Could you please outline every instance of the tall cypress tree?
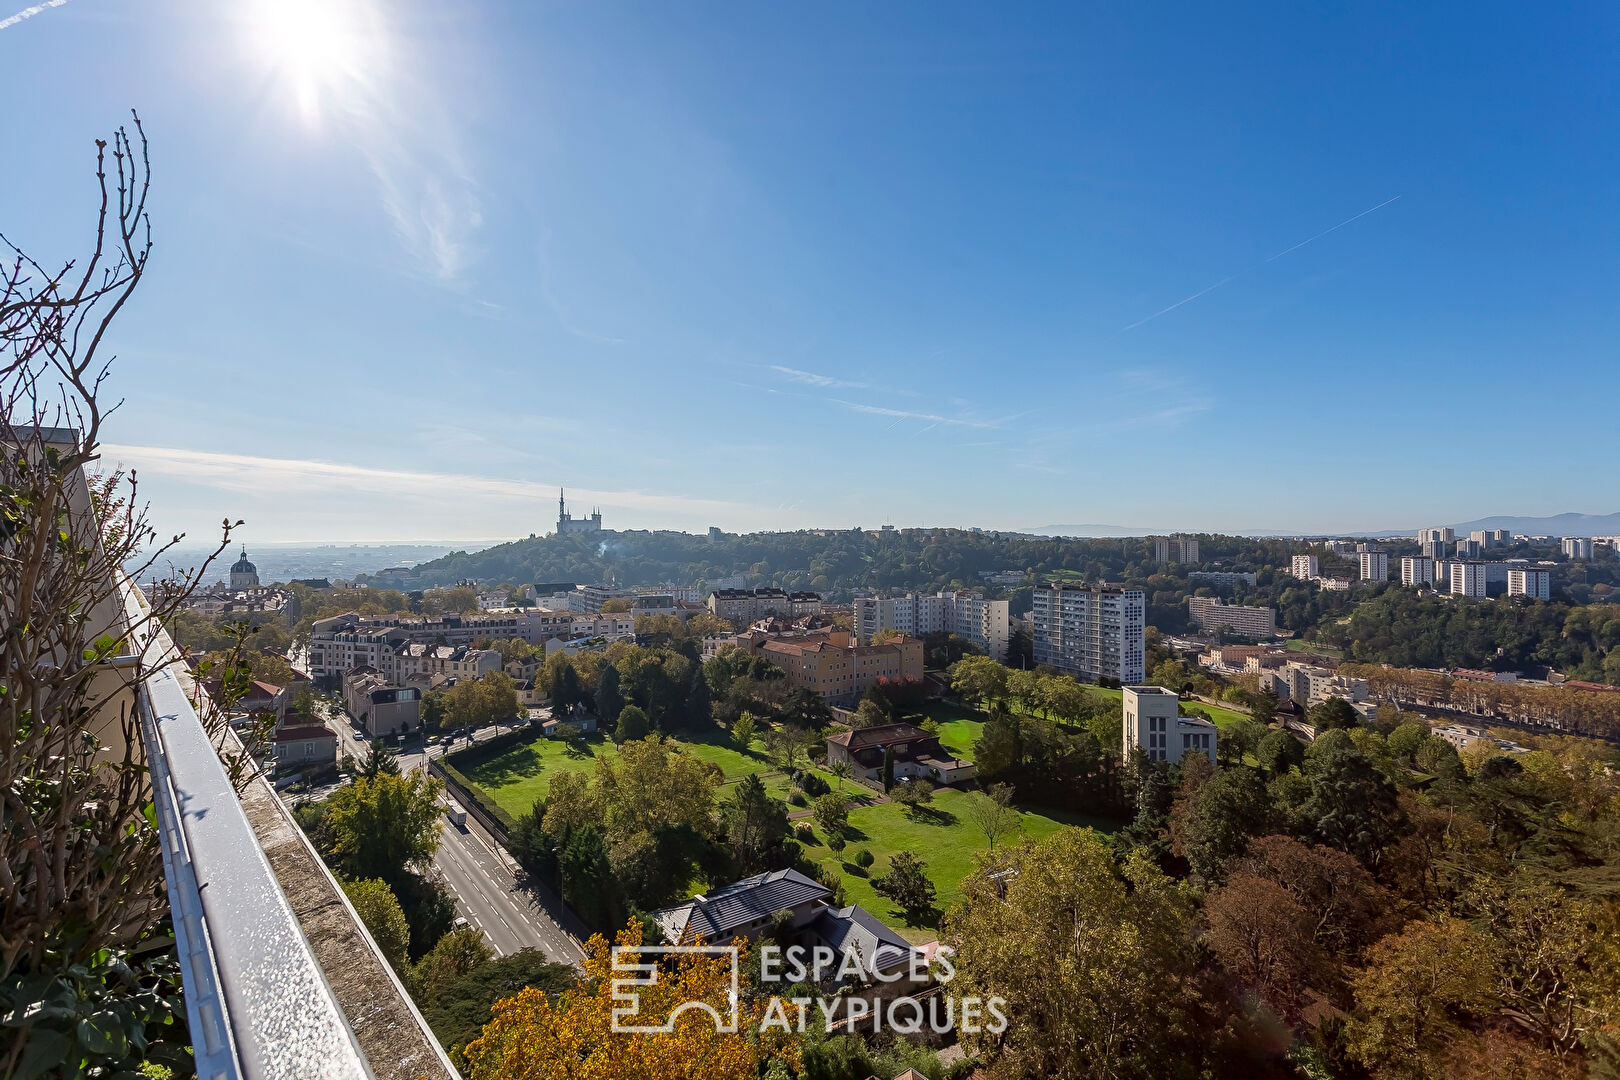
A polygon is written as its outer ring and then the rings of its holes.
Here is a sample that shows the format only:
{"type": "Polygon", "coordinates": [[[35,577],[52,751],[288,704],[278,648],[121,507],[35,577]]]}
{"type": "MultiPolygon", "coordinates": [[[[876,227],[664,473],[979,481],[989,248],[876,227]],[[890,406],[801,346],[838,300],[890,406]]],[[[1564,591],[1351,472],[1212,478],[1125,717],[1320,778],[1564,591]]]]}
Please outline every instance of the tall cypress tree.
{"type": "Polygon", "coordinates": [[[595,697],[597,715],[605,727],[610,727],[615,724],[624,705],[624,700],[620,688],[620,676],[615,666],[609,664],[604,666],[599,676],[595,697]]]}

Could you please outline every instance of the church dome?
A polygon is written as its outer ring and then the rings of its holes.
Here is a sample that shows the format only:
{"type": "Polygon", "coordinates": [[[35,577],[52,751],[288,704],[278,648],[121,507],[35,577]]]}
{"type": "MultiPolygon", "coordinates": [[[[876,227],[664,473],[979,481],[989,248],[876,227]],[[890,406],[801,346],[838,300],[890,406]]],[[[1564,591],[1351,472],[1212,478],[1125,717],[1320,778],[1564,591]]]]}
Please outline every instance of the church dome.
{"type": "Polygon", "coordinates": [[[231,574],[256,574],[256,566],[247,559],[244,548],[239,559],[231,568],[231,574]]]}

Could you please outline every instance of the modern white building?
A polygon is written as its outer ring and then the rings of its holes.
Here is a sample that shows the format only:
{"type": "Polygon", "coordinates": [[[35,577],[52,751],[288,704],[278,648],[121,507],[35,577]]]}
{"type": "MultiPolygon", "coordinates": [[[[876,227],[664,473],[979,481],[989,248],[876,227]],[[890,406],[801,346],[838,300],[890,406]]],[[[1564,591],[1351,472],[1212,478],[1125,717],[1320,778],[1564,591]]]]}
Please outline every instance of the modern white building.
{"type": "Polygon", "coordinates": [[[891,630],[914,636],[943,632],[956,634],[972,642],[998,661],[1005,660],[1010,634],[1009,601],[991,600],[963,592],[942,592],[932,596],[911,594],[899,597],[855,597],[853,601],[854,630],[858,640],[864,642],[883,631],[891,630]]]}
{"type": "Polygon", "coordinates": [[[1123,746],[1128,757],[1131,747],[1139,747],[1150,760],[1178,762],[1188,753],[1204,754],[1213,765],[1216,761],[1218,731],[1212,722],[1198,718],[1179,716],[1179,698],[1174,691],[1158,686],[1135,685],[1123,687],[1123,746]]]}
{"type": "Polygon", "coordinates": [[[1545,600],[1550,599],[1550,573],[1547,569],[1533,568],[1514,568],[1507,571],[1507,595],[1512,596],[1526,596],[1534,599],[1545,600]]]}
{"type": "Polygon", "coordinates": [[[1401,560],[1401,581],[1403,586],[1416,587],[1435,584],[1436,563],[1433,557],[1425,555],[1419,556],[1404,556],[1401,560]]]}
{"type": "Polygon", "coordinates": [[[1388,581],[1389,557],[1387,553],[1371,551],[1359,552],[1360,574],[1360,579],[1364,581],[1388,581]]]}
{"type": "Polygon", "coordinates": [[[1143,591],[1104,586],[1093,587],[1064,583],[1034,590],[1032,615],[1034,660],[1038,664],[1049,664],[1064,672],[1088,679],[1112,678],[1126,684],[1141,682],[1145,677],[1145,597],[1143,591]]]}
{"type": "Polygon", "coordinates": [[[1219,598],[1188,596],[1189,615],[1194,624],[1207,631],[1218,632],[1224,629],[1241,636],[1259,639],[1273,637],[1276,632],[1275,609],[1267,607],[1225,604],[1219,598]]]}
{"type": "Polygon", "coordinates": [[[1451,546],[1456,539],[1454,529],[1448,528],[1432,528],[1420,530],[1417,537],[1421,553],[1437,561],[1443,560],[1451,554],[1451,546]]]}
{"type": "Polygon", "coordinates": [[[1307,580],[1313,580],[1320,577],[1319,558],[1315,555],[1306,554],[1292,556],[1291,567],[1292,576],[1307,580]]]}
{"type": "Polygon", "coordinates": [[[1591,538],[1579,537],[1564,537],[1561,541],[1562,553],[1571,560],[1590,561],[1593,557],[1593,542],[1591,538]]]}
{"type": "Polygon", "coordinates": [[[1487,595],[1487,576],[1485,563],[1477,561],[1454,561],[1448,564],[1447,576],[1451,595],[1470,597],[1483,597],[1487,595]]]}

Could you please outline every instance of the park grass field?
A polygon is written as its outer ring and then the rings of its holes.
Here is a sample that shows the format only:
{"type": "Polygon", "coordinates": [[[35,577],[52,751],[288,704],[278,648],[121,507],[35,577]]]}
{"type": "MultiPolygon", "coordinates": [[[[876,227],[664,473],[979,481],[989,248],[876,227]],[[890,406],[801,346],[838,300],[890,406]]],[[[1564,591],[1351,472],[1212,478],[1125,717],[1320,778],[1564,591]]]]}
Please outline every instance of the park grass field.
{"type": "MultiPolygon", "coordinates": [[[[527,813],[537,799],[545,798],[552,777],[568,772],[594,773],[597,759],[617,757],[618,745],[600,735],[588,737],[582,751],[541,736],[479,764],[462,766],[453,754],[448,761],[513,817],[527,813]]],[[[715,764],[722,770],[725,780],[716,797],[727,798],[729,787],[750,774],[759,774],[771,796],[786,799],[794,787],[790,779],[764,755],[761,740],[754,739],[749,753],[738,750],[717,731],[713,736],[695,740],[672,740],[681,750],[702,761],[715,764]]],[[[836,778],[820,769],[811,769],[832,785],[836,778]]]]}
{"type": "MultiPolygon", "coordinates": [[[[969,800],[983,796],[946,788],[937,791],[928,811],[917,815],[896,803],[880,803],[851,809],[844,852],[834,854],[817,828],[816,842],[803,847],[806,857],[837,872],[842,878],[846,901],[865,907],[916,944],[937,938],[937,916],[950,909],[962,896],[961,883],[974,869],[977,856],[990,848],[968,811],[969,800]],[[936,887],[935,918],[925,926],[907,926],[900,910],[874,890],[871,879],[886,873],[893,853],[911,851],[925,864],[927,875],[936,887]],[[868,870],[862,870],[853,863],[857,850],[870,849],[876,860],[868,870]]],[[[1039,811],[1020,811],[1018,834],[998,841],[1002,845],[1050,836],[1069,824],[1088,825],[1102,830],[1115,828],[1110,823],[1078,817],[1066,822],[1039,811]]]]}

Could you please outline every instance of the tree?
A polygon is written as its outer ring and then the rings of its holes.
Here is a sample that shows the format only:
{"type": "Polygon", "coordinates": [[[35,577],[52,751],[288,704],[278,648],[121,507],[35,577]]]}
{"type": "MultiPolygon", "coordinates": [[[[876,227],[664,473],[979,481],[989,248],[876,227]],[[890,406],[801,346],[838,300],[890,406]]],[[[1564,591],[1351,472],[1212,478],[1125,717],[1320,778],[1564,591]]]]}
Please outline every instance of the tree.
{"type": "Polygon", "coordinates": [[[449,984],[492,960],[494,954],[479,930],[470,926],[454,930],[442,936],[433,947],[412,969],[411,990],[419,1003],[437,1002],[449,984]]]}
{"type": "Polygon", "coordinates": [[[1360,717],[1349,703],[1342,698],[1332,697],[1322,702],[1310,710],[1309,717],[1310,721],[1319,731],[1352,729],[1360,725],[1360,717]]]}
{"type": "Polygon", "coordinates": [[[853,727],[861,729],[879,726],[891,722],[890,716],[875,702],[868,700],[864,700],[859,703],[852,720],[853,727]]]}
{"type": "Polygon", "coordinates": [[[515,716],[519,707],[515,685],[509,675],[502,671],[490,671],[474,679],[460,678],[444,695],[444,725],[454,729],[465,729],[481,727],[515,716]]]}
{"type": "Polygon", "coordinates": [[[926,865],[909,851],[900,851],[891,858],[888,874],[873,879],[872,884],[876,892],[894,902],[901,910],[908,925],[923,925],[934,912],[935,887],[926,875],[926,865]]]}
{"type": "Polygon", "coordinates": [[[465,1070],[464,1049],[490,1020],[492,1007],[496,1002],[516,995],[528,987],[555,997],[574,987],[577,973],[570,965],[552,963],[540,949],[527,948],[476,966],[463,975],[442,986],[435,998],[421,1001],[421,1009],[433,1032],[458,1066],[465,1070]]]}
{"type": "MultiPolygon", "coordinates": [[[[564,662],[557,666],[550,691],[553,713],[566,712],[570,710],[581,701],[582,693],[578,674],[572,663],[567,662],[565,654],[559,653],[555,656],[563,658],[564,662]]],[[[552,666],[548,657],[548,667],[552,666]]]]}
{"type": "Polygon", "coordinates": [[[1281,775],[1304,762],[1304,748],[1296,737],[1287,731],[1278,730],[1269,732],[1260,738],[1255,751],[1257,760],[1268,776],[1275,777],[1281,775]]]}
{"type": "Polygon", "coordinates": [[[1265,727],[1273,722],[1280,703],[1275,691],[1268,687],[1252,696],[1250,705],[1252,721],[1265,727]]]}
{"type": "Polygon", "coordinates": [[[1270,799],[1265,784],[1256,771],[1237,766],[1219,772],[1199,786],[1190,796],[1179,801],[1171,813],[1171,827],[1177,853],[1185,857],[1193,871],[1209,883],[1219,881],[1225,861],[1245,852],[1251,838],[1265,831],[1271,811],[1270,799]]]}
{"type": "Polygon", "coordinates": [[[1353,854],[1367,866],[1375,866],[1383,849],[1396,837],[1402,818],[1394,787],[1384,775],[1340,733],[1335,740],[1332,732],[1318,738],[1307,757],[1305,770],[1309,783],[1309,795],[1300,811],[1314,839],[1353,854]]]}
{"type": "Polygon", "coordinates": [[[646,713],[637,705],[624,705],[618,714],[614,737],[616,742],[623,743],[644,738],[649,734],[650,727],[646,713]]]}
{"type": "Polygon", "coordinates": [[[995,1076],[1019,1080],[1055,1077],[1137,1080],[1194,1074],[1209,1036],[1199,1017],[1193,979],[1198,961],[1192,945],[1193,898],[1190,888],[1165,876],[1142,853],[1133,853],[1120,868],[1108,843],[1090,830],[1072,829],[982,858],[976,871],[963,881],[963,901],[945,917],[942,939],[956,949],[952,995],[1004,998],[1009,1025],[1005,1033],[962,1033],[969,1051],[978,1053],[995,1076]]]}
{"type": "Polygon", "coordinates": [[[397,757],[382,738],[378,737],[369,741],[367,754],[361,765],[359,774],[369,780],[383,774],[398,776],[400,772],[397,757]]]}
{"type": "Polygon", "coordinates": [[[839,791],[841,791],[843,782],[851,778],[853,774],[853,767],[849,761],[841,759],[831,762],[827,767],[827,771],[831,773],[836,779],[839,791]]]}
{"type": "Polygon", "coordinates": [[[394,893],[383,880],[373,879],[343,881],[344,891],[384,956],[395,969],[403,975],[410,972],[408,960],[409,929],[406,917],[394,893]]]}
{"type": "Polygon", "coordinates": [[[607,844],[600,830],[592,824],[572,832],[559,857],[559,874],[563,899],[589,927],[598,928],[618,921],[618,894],[609,860],[607,844]]]}
{"type": "Polygon", "coordinates": [[[1014,789],[1006,783],[998,783],[972,797],[969,803],[968,812],[985,837],[993,854],[999,840],[1019,827],[1019,813],[1011,804],[1014,789]]]}
{"type": "Polygon", "coordinates": [[[766,1061],[777,1057],[794,1070],[800,1059],[791,1037],[763,1023],[767,1001],[751,992],[746,963],[740,964],[741,980],[735,985],[731,957],[688,953],[676,958],[675,967],[648,985],[640,986],[638,1016],[672,1018],[672,1031],[658,1035],[623,1030],[612,1022],[624,1004],[616,994],[619,972],[636,960],[633,950],[642,944],[642,926],[633,920],[615,939],[623,951],[615,957],[606,939],[596,934],[586,946],[585,977],[574,989],[554,997],[539,989],[526,988],[494,1006],[494,1014],[480,1036],[464,1048],[468,1080],[538,1080],[542,1078],[633,1077],[639,1080],[687,1080],[698,1062],[705,1080],[757,1080],[766,1061]],[[739,1024],[722,1032],[713,1017],[729,1016],[735,989],[739,1024]],[[710,1012],[688,1006],[692,1002],[707,1003],[710,1012]]]}
{"type": "Polygon", "coordinates": [[[599,677],[595,695],[596,714],[605,726],[615,725],[624,706],[624,700],[620,690],[620,676],[614,665],[605,665],[599,677]]]}
{"type": "Polygon", "coordinates": [[[1000,663],[985,656],[969,656],[960,660],[949,669],[950,684],[953,690],[964,699],[982,708],[1005,703],[1008,696],[1008,669],[1000,663]]]}
{"type": "Polygon", "coordinates": [[[685,712],[686,726],[690,731],[703,731],[713,727],[713,703],[709,688],[701,667],[694,665],[688,681],[685,712]]]}
{"type": "Polygon", "coordinates": [[[1023,762],[1022,726],[1018,718],[1006,711],[992,711],[974,745],[974,755],[981,777],[990,778],[1007,775],[1023,762]]]}
{"type": "Polygon", "coordinates": [[[928,780],[921,778],[910,778],[896,785],[889,794],[892,800],[906,807],[913,815],[920,814],[923,808],[932,802],[935,786],[928,780]]]}
{"type": "Polygon", "coordinates": [[[1440,1078],[1444,1075],[1439,1060],[1444,1048],[1471,1015],[1491,1009],[1492,963],[1490,941],[1461,920],[1450,918],[1435,921],[1415,920],[1399,933],[1380,940],[1368,952],[1367,967],[1351,981],[1357,1010],[1345,1031],[1350,1054],[1381,1075],[1440,1078]]]}
{"type": "Polygon", "coordinates": [[[745,711],[734,721],[731,727],[731,741],[736,748],[745,753],[751,752],[751,748],[756,730],[756,721],[753,715],[745,711]]]}
{"type": "Polygon", "coordinates": [[[814,805],[813,814],[815,822],[829,842],[829,847],[834,836],[842,837],[844,831],[847,826],[849,813],[848,800],[839,793],[829,793],[819,797],[814,805]]]}
{"type": "Polygon", "coordinates": [[[333,794],[325,821],[333,834],[333,852],[341,869],[351,877],[362,879],[378,878],[397,886],[412,867],[428,863],[439,845],[440,781],[419,773],[401,777],[384,773],[370,779],[361,777],[333,794]]]}
{"type": "Polygon", "coordinates": [[[785,804],[769,796],[758,774],[750,773],[739,782],[733,797],[721,804],[720,815],[730,851],[745,875],[765,869],[775,859],[791,832],[785,804]]]}
{"type": "Polygon", "coordinates": [[[894,784],[894,770],[893,749],[892,745],[885,745],[882,763],[882,780],[883,788],[886,793],[890,791],[894,784]]]}
{"type": "Polygon", "coordinates": [[[1314,916],[1290,892],[1275,881],[1250,872],[1238,872],[1209,892],[1205,907],[1210,946],[1228,974],[1286,1020],[1295,1021],[1305,999],[1316,953],[1309,930],[1314,916]]]}

